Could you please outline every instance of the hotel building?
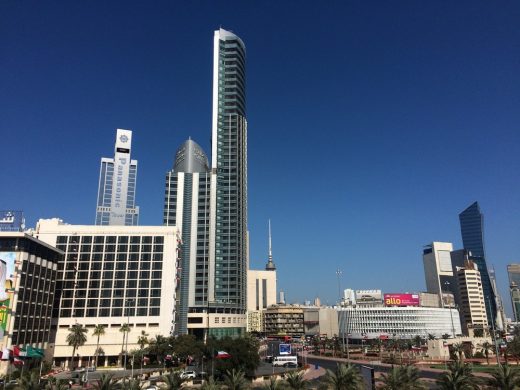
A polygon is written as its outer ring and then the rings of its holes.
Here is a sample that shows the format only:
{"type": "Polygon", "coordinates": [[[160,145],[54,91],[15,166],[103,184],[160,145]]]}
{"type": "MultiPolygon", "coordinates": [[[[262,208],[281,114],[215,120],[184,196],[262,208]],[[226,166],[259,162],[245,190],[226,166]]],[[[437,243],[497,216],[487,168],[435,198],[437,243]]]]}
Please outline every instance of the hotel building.
{"type": "Polygon", "coordinates": [[[123,333],[119,332],[122,325],[128,323],[131,330],[128,335],[128,351],[139,348],[137,340],[143,330],[152,338],[158,335],[166,336],[173,334],[178,270],[178,243],[180,239],[177,228],[162,226],[94,226],[68,225],[57,219],[38,221],[34,236],[66,253],[59,263],[54,308],[53,340],[55,364],[68,364],[72,351],[66,340],[70,327],[77,323],[88,328],[87,342],[76,351],[81,357],[82,365],[86,365],[95,354],[97,338],[91,335],[95,325],[104,325],[106,334],[100,338],[105,353],[99,363],[107,365],[118,362],[121,356],[123,333]]]}

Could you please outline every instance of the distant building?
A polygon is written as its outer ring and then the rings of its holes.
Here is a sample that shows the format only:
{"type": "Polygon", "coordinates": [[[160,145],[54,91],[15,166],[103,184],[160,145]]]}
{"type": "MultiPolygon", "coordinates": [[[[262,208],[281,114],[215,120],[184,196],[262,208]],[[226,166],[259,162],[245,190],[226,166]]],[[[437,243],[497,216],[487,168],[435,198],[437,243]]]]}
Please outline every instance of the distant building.
{"type": "Polygon", "coordinates": [[[426,246],[423,251],[423,261],[426,284],[427,292],[437,294],[441,300],[441,306],[445,306],[445,302],[443,295],[445,292],[445,283],[452,280],[454,274],[451,259],[451,252],[453,251],[453,247],[452,243],[442,242],[433,242],[426,246]]]}
{"type": "Polygon", "coordinates": [[[488,270],[486,259],[484,241],[484,217],[480,209],[478,202],[475,202],[459,214],[460,225],[463,244],[464,249],[468,250],[472,257],[472,261],[477,265],[481,275],[484,298],[489,302],[488,307],[488,323],[496,322],[497,316],[497,310],[496,291],[494,291],[488,270]]]}
{"type": "Polygon", "coordinates": [[[134,226],[138,224],[139,210],[135,203],[136,189],[137,161],[131,159],[131,151],[132,131],[129,130],[117,129],[114,158],[102,158],[100,171],[97,204],[95,225],[117,225],[134,226]]]}
{"type": "MultiPolygon", "coordinates": [[[[0,232],[0,283],[2,287],[0,291],[0,349],[4,351],[11,350],[15,346],[24,348],[33,347],[44,350],[48,348],[51,330],[51,322],[58,266],[63,257],[63,252],[33,237],[21,232],[0,232]]],[[[4,376],[7,372],[9,361],[5,355],[0,362],[0,371],[4,376]]]]}
{"type": "Polygon", "coordinates": [[[264,316],[264,321],[265,333],[268,335],[287,335],[300,337],[304,335],[304,310],[303,306],[295,305],[275,305],[270,307],[269,307],[263,312],[264,316]]]}
{"type": "Polygon", "coordinates": [[[421,307],[375,307],[351,306],[351,307],[338,307],[339,327],[339,336],[357,340],[382,338],[411,339],[418,335],[426,338],[430,334],[440,338],[445,334],[461,334],[461,326],[457,309],[421,307]]]}
{"type": "Polygon", "coordinates": [[[420,292],[419,294],[420,306],[423,307],[432,307],[437,308],[441,307],[440,300],[440,298],[438,294],[432,293],[420,292]]]}
{"type": "Polygon", "coordinates": [[[460,309],[460,313],[464,332],[471,335],[473,329],[483,329],[486,333],[488,329],[486,302],[483,293],[483,289],[481,279],[481,275],[476,264],[470,260],[466,260],[463,267],[457,267],[456,277],[457,276],[461,304],[460,309]]]}
{"type": "Polygon", "coordinates": [[[12,210],[4,210],[0,212],[0,232],[22,232],[25,228],[25,220],[24,215],[22,211],[12,210]]]}
{"type": "Polygon", "coordinates": [[[329,338],[339,335],[338,320],[338,314],[336,310],[331,307],[315,306],[303,307],[304,313],[303,321],[304,325],[304,332],[305,336],[315,336],[324,335],[329,338]]]}
{"type": "Polygon", "coordinates": [[[520,322],[520,264],[508,264],[507,268],[509,279],[509,285],[511,300],[513,311],[513,322],[520,322]]]}
{"type": "Polygon", "coordinates": [[[60,274],[56,287],[53,322],[54,361],[56,365],[69,365],[73,348],[65,341],[71,326],[77,323],[84,325],[88,330],[87,341],[78,352],[81,356],[80,364],[85,367],[95,354],[97,339],[91,335],[95,325],[104,325],[106,334],[102,338],[104,354],[99,364],[109,365],[120,363],[122,350],[120,329],[123,324],[129,323],[131,330],[128,334],[128,351],[140,348],[137,342],[142,330],[148,333],[150,338],[160,335],[169,337],[174,331],[178,269],[178,245],[180,236],[176,227],[156,226],[98,226],[68,225],[57,219],[39,220],[34,233],[37,238],[65,253],[59,264],[60,274]]]}

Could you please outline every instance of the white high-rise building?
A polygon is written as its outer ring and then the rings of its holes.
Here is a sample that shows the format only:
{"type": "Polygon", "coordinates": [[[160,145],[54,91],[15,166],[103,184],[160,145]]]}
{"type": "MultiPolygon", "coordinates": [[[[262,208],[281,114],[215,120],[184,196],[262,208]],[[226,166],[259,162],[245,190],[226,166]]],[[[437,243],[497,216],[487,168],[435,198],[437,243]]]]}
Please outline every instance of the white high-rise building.
{"type": "Polygon", "coordinates": [[[426,246],[423,252],[423,261],[427,292],[431,293],[438,294],[441,300],[441,304],[444,308],[446,301],[444,295],[451,293],[446,289],[454,275],[452,266],[451,253],[453,250],[453,244],[445,242],[432,242],[430,245],[426,246]]]}
{"type": "Polygon", "coordinates": [[[131,160],[131,151],[132,131],[129,130],[117,129],[117,133],[114,154],[114,158],[102,158],[101,162],[95,225],[119,225],[134,226],[138,224],[139,211],[139,207],[135,205],[137,166],[137,160],[131,160]]]}
{"type": "Polygon", "coordinates": [[[73,348],[65,341],[71,326],[77,323],[87,327],[87,341],[77,352],[81,355],[82,365],[86,365],[95,355],[97,339],[92,334],[95,325],[105,325],[105,334],[101,339],[104,355],[98,364],[107,365],[120,363],[123,333],[119,329],[128,322],[131,330],[128,334],[128,351],[140,348],[137,342],[142,330],[151,337],[173,335],[178,271],[178,245],[180,238],[177,227],[159,226],[93,226],[69,225],[58,219],[39,220],[34,234],[38,239],[63,251],[65,255],[60,262],[53,307],[57,310],[51,329],[51,341],[54,345],[54,358],[57,365],[68,364],[73,348]]]}

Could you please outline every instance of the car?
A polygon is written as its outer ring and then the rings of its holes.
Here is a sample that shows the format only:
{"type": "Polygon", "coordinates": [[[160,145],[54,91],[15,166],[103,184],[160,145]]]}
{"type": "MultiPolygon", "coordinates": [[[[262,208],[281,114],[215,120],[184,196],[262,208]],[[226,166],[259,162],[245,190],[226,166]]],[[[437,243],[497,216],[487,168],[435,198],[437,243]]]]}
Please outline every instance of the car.
{"type": "Polygon", "coordinates": [[[96,367],[95,366],[91,366],[87,368],[88,373],[89,372],[93,372],[96,371],[96,367]]]}
{"type": "Polygon", "coordinates": [[[195,371],[183,371],[180,375],[181,378],[184,379],[194,379],[198,376],[197,375],[195,371]]]}
{"type": "Polygon", "coordinates": [[[288,362],[284,364],[283,367],[290,368],[297,368],[298,365],[296,363],[290,362],[288,362]]]}

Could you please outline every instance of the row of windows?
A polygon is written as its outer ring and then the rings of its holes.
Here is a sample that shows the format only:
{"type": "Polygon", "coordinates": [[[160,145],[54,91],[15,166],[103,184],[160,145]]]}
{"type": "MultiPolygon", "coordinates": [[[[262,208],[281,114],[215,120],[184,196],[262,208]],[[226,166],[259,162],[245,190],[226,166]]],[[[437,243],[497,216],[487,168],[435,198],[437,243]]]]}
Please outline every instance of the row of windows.
{"type": "Polygon", "coordinates": [[[57,244],[66,244],[67,242],[70,244],[80,244],[93,243],[98,244],[109,243],[116,244],[114,243],[149,244],[164,244],[164,236],[57,236],[57,244]]]}

